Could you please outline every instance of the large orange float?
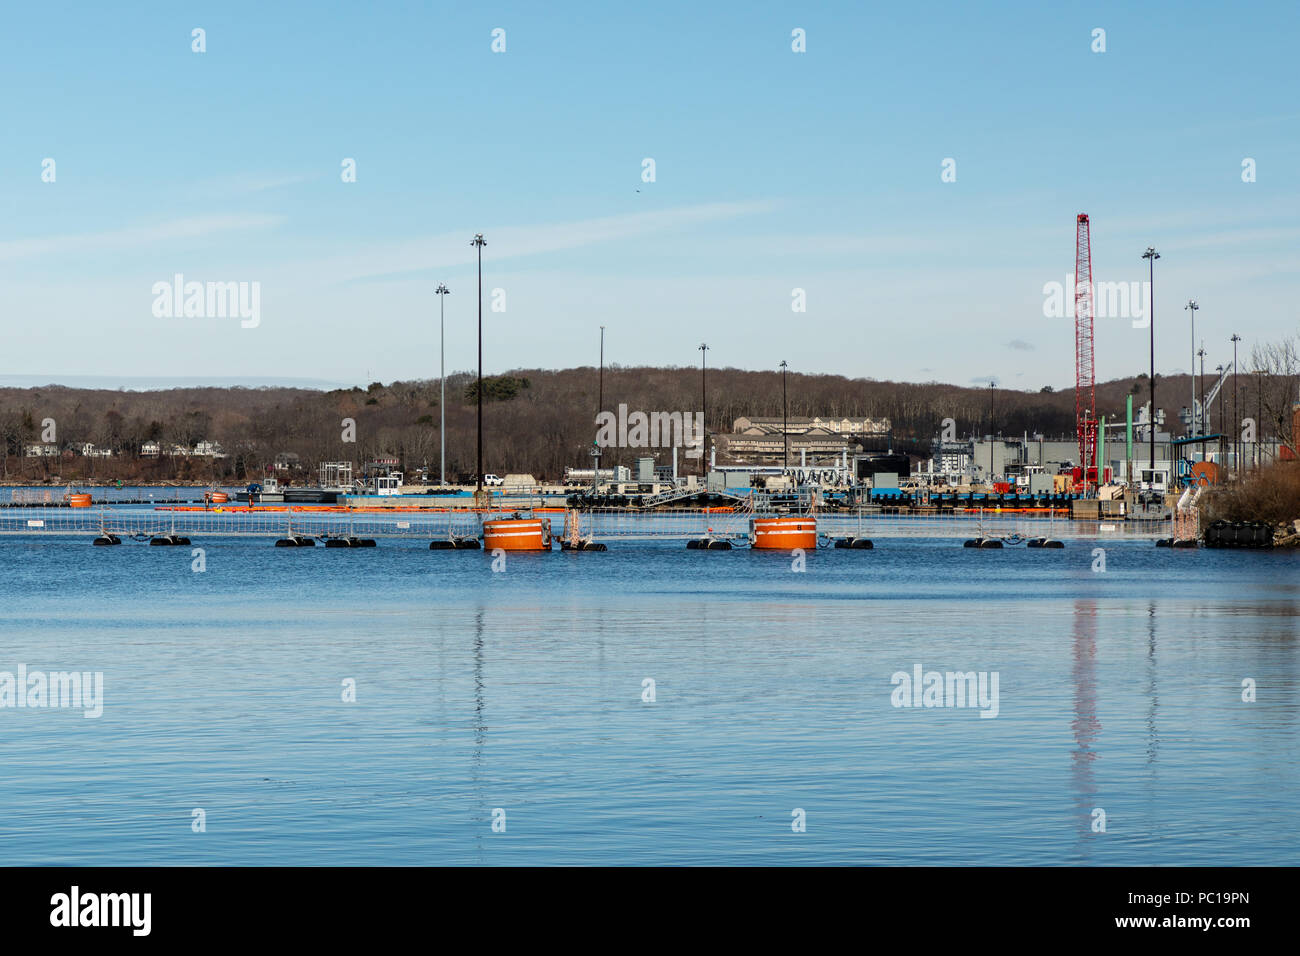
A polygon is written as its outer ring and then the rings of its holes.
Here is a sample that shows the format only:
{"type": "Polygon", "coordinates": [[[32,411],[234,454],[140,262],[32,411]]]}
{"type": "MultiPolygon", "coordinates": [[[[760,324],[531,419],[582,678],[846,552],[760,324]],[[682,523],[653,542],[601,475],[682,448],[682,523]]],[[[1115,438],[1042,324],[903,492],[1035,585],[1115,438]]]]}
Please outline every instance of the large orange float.
{"type": "Polygon", "coordinates": [[[791,550],[798,549],[812,550],[817,547],[817,534],[816,519],[812,517],[773,517],[769,518],[754,518],[751,522],[751,546],[755,549],[791,550]]]}
{"type": "Polygon", "coordinates": [[[498,549],[506,551],[550,551],[552,545],[550,529],[550,519],[528,518],[509,518],[484,521],[483,526],[483,549],[490,552],[498,549]]]}

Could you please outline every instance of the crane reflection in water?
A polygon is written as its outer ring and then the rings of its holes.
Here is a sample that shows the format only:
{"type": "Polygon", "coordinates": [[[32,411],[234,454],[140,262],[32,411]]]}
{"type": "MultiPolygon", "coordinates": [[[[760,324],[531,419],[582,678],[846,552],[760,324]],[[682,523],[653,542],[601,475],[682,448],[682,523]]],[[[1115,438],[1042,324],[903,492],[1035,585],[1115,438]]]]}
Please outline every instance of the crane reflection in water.
{"type": "Polygon", "coordinates": [[[1093,763],[1099,756],[1096,746],[1102,728],[1097,712],[1096,645],[1097,606],[1093,600],[1081,600],[1074,603],[1072,652],[1073,718],[1071,723],[1074,745],[1071,755],[1073,787],[1077,801],[1081,855],[1088,858],[1097,793],[1093,763]]]}

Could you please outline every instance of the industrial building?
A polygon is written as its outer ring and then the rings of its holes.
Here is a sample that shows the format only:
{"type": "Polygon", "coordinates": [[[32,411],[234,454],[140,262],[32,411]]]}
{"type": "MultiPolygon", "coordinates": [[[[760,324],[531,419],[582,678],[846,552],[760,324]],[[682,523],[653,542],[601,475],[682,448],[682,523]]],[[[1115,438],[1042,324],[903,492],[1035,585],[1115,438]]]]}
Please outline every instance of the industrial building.
{"type": "Polygon", "coordinates": [[[861,439],[889,435],[890,419],[816,417],[764,417],[752,416],[735,419],[732,433],[713,436],[714,445],[728,457],[757,464],[782,464],[788,452],[790,462],[844,457],[861,450],[861,439]]]}
{"type": "MultiPolygon", "coordinates": [[[[987,436],[962,441],[934,442],[931,459],[922,463],[918,474],[931,483],[954,486],[1006,482],[1012,484],[1034,473],[1052,476],[1071,473],[1078,464],[1078,445],[1074,439],[1047,439],[1040,435],[1011,438],[987,436]]],[[[1097,450],[1103,470],[1103,479],[1151,487],[1153,478],[1150,472],[1151,445],[1148,436],[1134,441],[1131,460],[1132,474],[1125,439],[1111,435],[1097,450]]],[[[1158,431],[1155,444],[1155,488],[1172,488],[1178,479],[1184,477],[1191,465],[1201,460],[1200,444],[1173,438],[1168,432],[1158,431]]],[[[1236,451],[1229,447],[1220,448],[1217,442],[1206,442],[1205,460],[1229,469],[1249,469],[1261,462],[1270,463],[1288,452],[1274,439],[1242,444],[1236,451]]]]}

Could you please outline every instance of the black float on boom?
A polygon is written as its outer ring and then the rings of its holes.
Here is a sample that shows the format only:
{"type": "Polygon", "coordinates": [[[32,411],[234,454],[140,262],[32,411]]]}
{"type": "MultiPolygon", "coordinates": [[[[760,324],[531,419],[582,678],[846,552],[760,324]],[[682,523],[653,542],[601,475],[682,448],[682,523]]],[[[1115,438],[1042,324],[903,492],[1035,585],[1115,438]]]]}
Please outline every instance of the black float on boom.
{"type": "Polygon", "coordinates": [[[441,539],[432,541],[429,546],[429,550],[477,550],[482,548],[477,538],[452,536],[447,539],[441,539]]]}
{"type": "Polygon", "coordinates": [[[733,545],[728,541],[706,537],[699,539],[691,539],[687,541],[687,549],[696,550],[731,550],[733,545]]]}
{"type": "Polygon", "coordinates": [[[340,537],[329,538],[325,540],[325,548],[363,548],[376,547],[376,541],[373,539],[367,539],[350,536],[340,537]]]}

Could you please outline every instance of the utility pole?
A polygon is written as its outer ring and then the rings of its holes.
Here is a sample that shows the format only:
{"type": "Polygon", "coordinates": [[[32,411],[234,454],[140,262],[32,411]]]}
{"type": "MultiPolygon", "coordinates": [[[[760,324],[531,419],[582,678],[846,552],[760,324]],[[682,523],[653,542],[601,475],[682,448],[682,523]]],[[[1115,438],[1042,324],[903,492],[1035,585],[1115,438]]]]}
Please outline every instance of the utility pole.
{"type": "Polygon", "coordinates": [[[1161,257],[1154,247],[1148,247],[1142,257],[1149,261],[1149,305],[1150,367],[1149,391],[1150,401],[1150,463],[1151,478],[1153,489],[1155,482],[1156,407],[1155,400],[1154,330],[1154,261],[1161,257]]]}
{"type": "Polygon", "coordinates": [[[707,391],[706,368],[706,353],[709,348],[708,344],[703,343],[697,348],[701,351],[702,385],[702,414],[703,430],[701,450],[701,459],[700,474],[703,479],[706,475],[708,452],[707,423],[707,391]]]}
{"type": "Polygon", "coordinates": [[[1234,332],[1231,338],[1233,345],[1233,394],[1234,426],[1235,432],[1233,438],[1233,471],[1240,474],[1240,440],[1241,423],[1239,412],[1238,372],[1237,344],[1242,338],[1234,332]]]}
{"type": "Polygon", "coordinates": [[[786,380],[788,365],[784,359],[780,364],[782,372],[783,400],[783,471],[788,469],[788,403],[787,382],[786,380]]]}
{"type": "Polygon", "coordinates": [[[478,263],[478,367],[477,390],[477,458],[476,495],[481,495],[483,488],[483,427],[482,420],[483,398],[482,373],[482,272],[481,265],[482,249],[486,244],[482,234],[477,234],[470,244],[476,247],[478,263]]]}
{"type": "Polygon", "coordinates": [[[445,284],[440,284],[434,292],[439,296],[440,308],[440,434],[441,444],[440,467],[440,490],[446,487],[445,472],[445,456],[446,448],[445,425],[445,296],[449,291],[445,284]]]}

